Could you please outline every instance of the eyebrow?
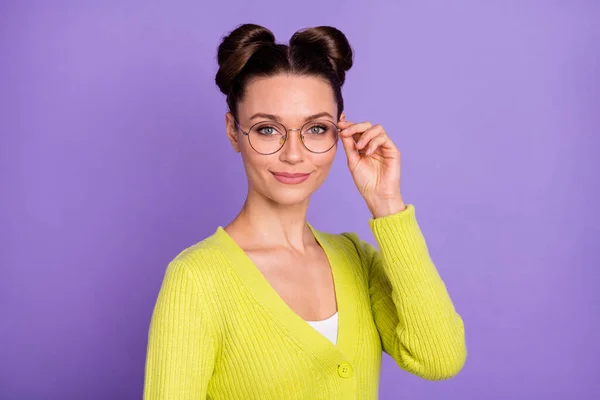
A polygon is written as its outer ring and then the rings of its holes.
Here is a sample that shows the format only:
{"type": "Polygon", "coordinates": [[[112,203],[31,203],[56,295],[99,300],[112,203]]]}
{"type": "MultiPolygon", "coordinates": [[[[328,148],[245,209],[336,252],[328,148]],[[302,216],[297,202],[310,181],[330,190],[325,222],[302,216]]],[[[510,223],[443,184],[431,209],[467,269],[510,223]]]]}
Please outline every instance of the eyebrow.
{"type": "MultiPolygon", "coordinates": [[[[250,117],[250,121],[251,120],[258,118],[263,118],[281,122],[281,118],[278,116],[273,114],[261,113],[257,113],[250,117]]],[[[322,112],[315,114],[305,117],[304,121],[306,122],[312,120],[323,117],[329,117],[333,120],[334,118],[330,113],[326,112],[322,112]]]]}

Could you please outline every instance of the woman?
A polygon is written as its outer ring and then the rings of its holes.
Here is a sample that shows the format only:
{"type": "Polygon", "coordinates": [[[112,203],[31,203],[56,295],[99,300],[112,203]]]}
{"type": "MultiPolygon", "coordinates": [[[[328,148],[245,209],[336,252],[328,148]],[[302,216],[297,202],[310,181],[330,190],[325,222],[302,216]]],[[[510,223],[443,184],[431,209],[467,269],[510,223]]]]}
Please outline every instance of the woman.
{"type": "Polygon", "coordinates": [[[333,27],[317,27],[296,32],[287,45],[277,44],[272,33],[259,25],[244,24],[225,37],[219,47],[216,83],[227,98],[226,131],[234,151],[241,153],[248,180],[248,195],[242,210],[230,224],[176,256],[167,269],[152,317],[149,334],[144,399],[377,399],[382,350],[389,354],[401,368],[429,380],[446,379],[458,373],[465,361],[464,327],[433,264],[415,218],[414,205],[404,203],[400,190],[400,153],[380,124],[350,122],[345,119],[341,89],[352,62],[352,50],[345,36],[333,27]],[[343,144],[350,172],[373,217],[368,221],[381,250],[359,239],[355,233],[331,234],[317,230],[305,220],[311,194],[323,183],[333,163],[339,138],[343,144]]]}

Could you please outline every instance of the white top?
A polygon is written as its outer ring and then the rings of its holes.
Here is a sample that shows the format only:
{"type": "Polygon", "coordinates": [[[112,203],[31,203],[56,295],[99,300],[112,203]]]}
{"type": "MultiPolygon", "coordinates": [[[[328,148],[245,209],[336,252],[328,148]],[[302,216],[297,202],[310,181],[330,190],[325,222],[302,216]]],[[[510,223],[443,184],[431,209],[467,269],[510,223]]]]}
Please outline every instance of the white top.
{"type": "Polygon", "coordinates": [[[310,325],[316,330],[330,340],[335,345],[337,340],[338,326],[338,311],[335,314],[328,318],[324,320],[318,321],[305,321],[310,325]]]}

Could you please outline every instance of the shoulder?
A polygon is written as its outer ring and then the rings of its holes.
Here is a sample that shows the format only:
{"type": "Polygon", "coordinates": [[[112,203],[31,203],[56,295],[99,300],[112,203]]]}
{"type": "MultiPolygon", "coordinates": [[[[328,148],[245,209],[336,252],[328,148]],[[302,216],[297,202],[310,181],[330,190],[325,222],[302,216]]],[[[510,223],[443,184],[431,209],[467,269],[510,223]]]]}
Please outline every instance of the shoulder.
{"type": "Polygon", "coordinates": [[[200,265],[212,258],[215,258],[219,253],[219,246],[218,233],[216,232],[194,244],[182,250],[173,258],[172,262],[177,262],[192,265],[200,265]]]}
{"type": "Polygon", "coordinates": [[[180,251],[169,263],[166,270],[166,274],[175,273],[188,276],[199,286],[206,287],[206,283],[211,281],[211,276],[218,276],[228,264],[227,260],[220,246],[219,229],[216,232],[194,244],[180,251]]]}

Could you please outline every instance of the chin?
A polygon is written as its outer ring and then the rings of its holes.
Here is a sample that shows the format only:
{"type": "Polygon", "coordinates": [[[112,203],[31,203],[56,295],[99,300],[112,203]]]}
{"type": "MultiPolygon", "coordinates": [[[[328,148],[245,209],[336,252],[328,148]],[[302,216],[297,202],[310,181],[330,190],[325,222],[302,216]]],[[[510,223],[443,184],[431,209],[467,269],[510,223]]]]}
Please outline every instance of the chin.
{"type": "Polygon", "coordinates": [[[269,192],[267,197],[268,197],[274,202],[281,205],[291,205],[302,204],[310,198],[312,191],[305,188],[302,189],[298,188],[270,188],[269,192]]]}

